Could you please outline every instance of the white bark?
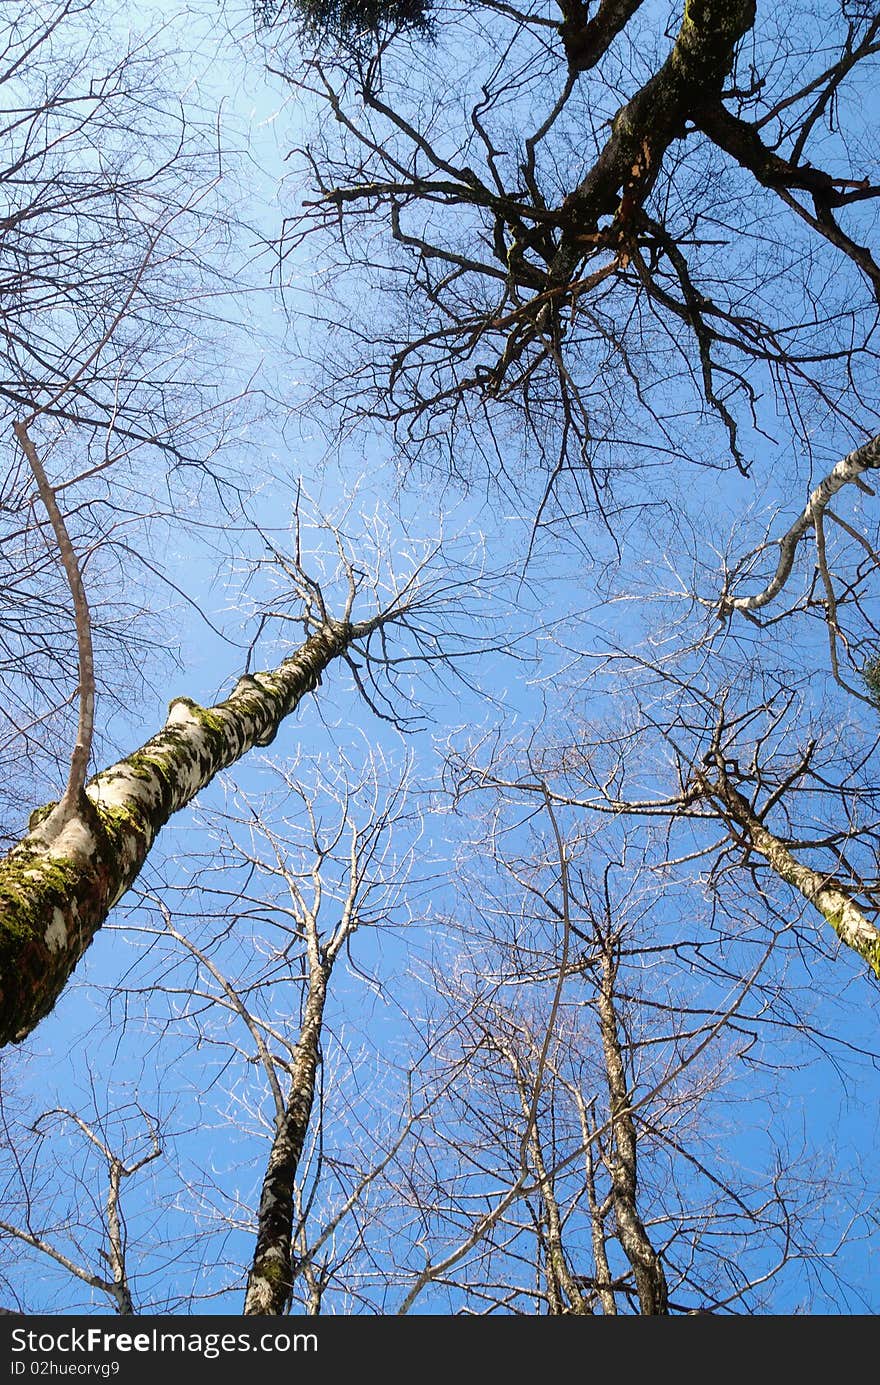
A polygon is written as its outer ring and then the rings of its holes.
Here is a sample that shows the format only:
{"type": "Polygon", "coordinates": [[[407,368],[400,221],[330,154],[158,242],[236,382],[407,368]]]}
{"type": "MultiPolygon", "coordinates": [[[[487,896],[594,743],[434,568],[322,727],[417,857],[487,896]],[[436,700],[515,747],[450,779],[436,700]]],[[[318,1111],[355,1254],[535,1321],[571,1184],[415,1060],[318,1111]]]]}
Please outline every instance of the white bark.
{"type": "Polygon", "coordinates": [[[209,709],[183,697],[172,702],[164,728],[132,755],[96,775],[87,786],[73,817],[64,803],[32,817],[32,830],[0,863],[0,1044],[23,1039],[54,1005],[72,971],[112,907],[133,883],[163,825],[216,776],[255,746],[268,744],[304,695],[316,688],[326,667],[357,639],[366,636],[382,622],[381,617],[359,624],[329,619],[276,669],[242,678],[229,698],[209,709]]]}
{"type": "Polygon", "coordinates": [[[834,929],[841,941],[863,958],[876,976],[880,977],[880,932],[846,888],[831,876],[818,871],[798,860],[780,838],[771,832],[757,815],[749,803],[722,774],[717,782],[713,782],[706,776],[700,776],[699,783],[702,791],[719,802],[725,818],[739,827],[753,849],[763,856],[776,874],[800,893],[834,929]]]}
{"type": "Polygon", "coordinates": [[[754,611],[772,602],[788,581],[793,567],[797,545],[807,532],[819,524],[830,499],[848,483],[859,484],[863,472],[880,468],[880,436],[879,434],[841,459],[830,472],[811,493],[801,515],[778,542],[780,551],[776,570],[772,578],[762,590],[749,596],[725,597],[720,605],[720,614],[724,616],[734,611],[754,611]]]}

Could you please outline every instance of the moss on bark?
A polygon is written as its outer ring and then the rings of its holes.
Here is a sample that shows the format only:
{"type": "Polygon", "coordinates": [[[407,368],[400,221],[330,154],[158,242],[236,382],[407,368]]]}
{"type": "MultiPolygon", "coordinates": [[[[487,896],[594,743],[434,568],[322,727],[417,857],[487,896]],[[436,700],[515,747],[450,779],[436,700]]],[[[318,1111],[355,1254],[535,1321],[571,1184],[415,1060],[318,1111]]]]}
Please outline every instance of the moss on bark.
{"type": "Polygon", "coordinates": [[[0,1045],[23,1039],[53,1007],[74,968],[115,903],[133,883],[157,835],[173,813],[187,804],[219,771],[230,766],[252,747],[270,743],[282,722],[306,694],[316,688],[327,665],[346,648],[358,630],[347,623],[329,621],[276,669],[242,680],[228,699],[207,709],[187,697],[172,701],[165,727],[136,751],[92,778],[78,812],[58,823],[50,805],[32,815],[30,832],[0,863],[0,1045]]]}

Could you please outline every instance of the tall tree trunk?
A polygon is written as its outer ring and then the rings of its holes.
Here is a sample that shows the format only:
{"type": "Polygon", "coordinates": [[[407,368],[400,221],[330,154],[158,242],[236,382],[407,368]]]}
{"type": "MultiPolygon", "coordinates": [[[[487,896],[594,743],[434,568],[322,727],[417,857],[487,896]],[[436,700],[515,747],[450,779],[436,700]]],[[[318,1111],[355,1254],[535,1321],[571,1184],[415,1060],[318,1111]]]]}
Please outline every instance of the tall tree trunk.
{"type": "Polygon", "coordinates": [[[295,1050],[289,1095],[283,1115],[278,1121],[262,1189],[259,1211],[257,1244],[246,1290],[244,1315],[280,1315],[286,1312],[293,1286],[292,1255],[294,1184],[308,1129],[314,1097],[323,1015],[330,967],[318,959],[310,959],[308,993],[300,1036],[295,1050]]]}
{"type": "Polygon", "coordinates": [[[30,831],[0,863],[0,1045],[23,1040],[54,1006],[74,968],[112,908],[135,880],[161,828],[222,770],[232,765],[254,746],[270,744],[283,721],[320,682],[326,667],[355,641],[383,623],[378,619],[357,624],[329,619],[275,669],[242,678],[229,698],[208,709],[185,697],[173,700],[164,728],[131,755],[99,773],[88,784],[72,812],[55,805],[32,815],[30,831]]]}
{"type": "Polygon", "coordinates": [[[637,1207],[637,1139],[619,1034],[613,992],[616,967],[607,949],[604,954],[598,1001],[601,1034],[610,1101],[613,1148],[611,1159],[613,1202],[621,1246],[633,1270],[640,1309],[643,1315],[668,1315],[668,1291],[662,1263],[651,1242],[637,1207]]]}

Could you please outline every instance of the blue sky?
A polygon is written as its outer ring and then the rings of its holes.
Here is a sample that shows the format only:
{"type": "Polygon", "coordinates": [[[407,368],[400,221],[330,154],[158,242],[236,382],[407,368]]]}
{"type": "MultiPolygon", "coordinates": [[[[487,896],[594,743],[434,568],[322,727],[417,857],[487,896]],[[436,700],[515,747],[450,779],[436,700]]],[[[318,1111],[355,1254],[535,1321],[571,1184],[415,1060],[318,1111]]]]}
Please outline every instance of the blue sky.
{"type": "MultiPolygon", "coordinates": [[[[708,693],[728,681],[731,711],[746,705],[765,673],[789,666],[804,725],[843,729],[851,746],[873,739],[869,709],[851,702],[824,677],[825,633],[808,614],[757,635],[749,626],[723,633],[685,591],[713,596],[723,551],[736,557],[787,526],[815,480],[769,396],[743,442],[756,459],[751,479],[727,467],[683,472],[659,462],[624,479],[618,492],[625,506],[652,504],[649,521],[619,520],[622,555],[599,521],[543,532],[524,570],[542,475],[524,480],[521,496],[477,485],[468,493],[418,472],[400,487],[397,455],[380,431],[351,433],[335,448],[299,404],[307,397],[323,338],[301,315],[327,269],[306,246],[285,263],[285,299],[265,277],[280,214],[301,195],[284,159],[311,114],[280,84],[264,77],[252,47],[216,39],[216,6],[205,2],[168,21],[181,55],[177,81],[207,118],[217,110],[233,193],[250,226],[229,252],[233,291],[218,297],[220,381],[231,396],[255,381],[263,391],[232,416],[220,466],[251,489],[246,512],[279,542],[287,533],[298,484],[324,513],[337,511],[355,481],[359,496],[347,522],[354,552],[363,554],[367,518],[378,510],[395,567],[402,569],[443,530],[454,567],[466,555],[469,592],[442,617],[476,651],[462,666],[467,679],[421,674],[412,695],[418,722],[406,736],[366,710],[342,668],[289,721],[268,754],[253,754],[227,782],[214,784],[166,830],[138,885],[202,938],[216,937],[209,954],[249,985],[254,973],[248,946],[276,948],[280,918],[269,899],[263,916],[226,938],[217,919],[230,900],[190,884],[215,862],[223,811],[278,788],[273,766],[301,759],[303,778],[362,764],[365,746],[380,755],[379,780],[392,784],[409,760],[411,814],[394,833],[399,876],[379,926],[363,929],[334,978],[325,1055],[325,1172],[310,1215],[313,1234],[400,1126],[411,1069],[429,1089],[443,1066],[423,1051],[434,1022],[444,1033],[443,1006],[426,981],[462,947],[462,968],[499,965],[491,928],[461,944],[496,876],[487,852],[491,794],[471,794],[453,810],[439,778],[449,748],[493,745],[511,780],[526,775],[529,746],[591,736],[604,719],[625,724],[636,689],[659,706],[667,666],[708,693]],[[616,657],[633,648],[662,667],[655,675],[616,657]],[[760,641],[765,671],[742,673],[751,640],[760,641]]],[[[250,1216],[269,1136],[267,1095],[258,1070],[233,1045],[247,1038],[218,1006],[187,1014],[179,978],[195,975],[185,950],[156,937],[157,906],[132,892],[92,947],[55,1012],[3,1069],[6,1108],[33,1126],[34,1110],[64,1107],[111,1134],[133,1162],[150,1149],[152,1123],[164,1123],[163,1156],[133,1176],[124,1196],[132,1259],[145,1311],[236,1312],[252,1240],[250,1216]]],[[[811,921],[782,939],[750,1023],[758,1037],[747,1059],[732,1060],[706,1104],[698,1147],[722,1166],[740,1166],[753,1197],[784,1153],[796,1204],[809,1205],[809,1175],[826,1180],[807,1219],[834,1269],[790,1267],[764,1305],[773,1311],[876,1312],[877,991],[855,958],[810,954],[811,921]],[[766,1008],[786,983],[791,1025],[766,1008]]],[[[106,751],[131,749],[159,728],[172,695],[215,701],[238,673],[260,609],[278,597],[270,582],[242,588],[241,569],[263,549],[229,490],[225,513],[204,487],[183,477],[179,489],[193,507],[188,526],[155,521],[141,542],[186,597],[149,578],[149,600],[176,656],[147,670],[147,689],[104,726],[106,751]]],[[[723,1010],[737,984],[720,971],[700,973],[701,953],[688,949],[678,978],[667,950],[696,920],[713,952],[737,977],[753,966],[773,921],[772,902],[702,865],[661,873],[656,862],[704,842],[700,828],[653,833],[637,825],[631,850],[653,867],[649,928],[663,950],[662,985],[679,985],[685,1003],[723,1010]]],[[[38,1220],[65,1251],[99,1266],[103,1160],[67,1117],[50,1118],[27,1150],[38,1220]]],[[[396,1185],[359,1226],[346,1220],[334,1243],[341,1265],[365,1237],[370,1256],[327,1311],[394,1311],[419,1260],[418,1237],[396,1185]]],[[[427,1156],[482,1209],[504,1180],[458,1153],[475,1135],[461,1112],[411,1148],[416,1182],[427,1156]]],[[[530,862],[552,898],[559,894],[549,825],[515,803],[498,808],[506,851],[530,862]]],[[[24,1257],[29,1302],[52,1313],[107,1303],[46,1260],[24,1257]]],[[[588,870],[622,849],[622,827],[575,806],[559,813],[588,870]]],[[[645,796],[670,784],[670,754],[657,736],[628,780],[645,796]]],[[[291,1018],[299,995],[296,967],[274,979],[266,1006],[291,1018]]],[[[574,981],[563,992],[566,1022],[587,1044],[589,999],[574,981]]],[[[426,1292],[415,1311],[453,1311],[465,1301],[464,1279],[426,1292]]],[[[646,1021],[652,963],[632,958],[633,1014],[646,1021]]],[[[712,459],[718,431],[693,418],[686,427],[696,457],[712,459]]],[[[846,450],[845,431],[821,433],[814,467],[846,450]]],[[[686,1164],[657,1161],[656,1207],[663,1204],[662,1169],[691,1193],[686,1164]]],[[[9,1203],[21,1213],[22,1169],[8,1164],[9,1203]]],[[[263,667],[284,648],[267,632],[252,666],[263,667]]],[[[249,885],[247,864],[226,866],[221,888],[249,885]]],[[[137,6],[134,24],[167,18],[169,5],[137,6]]],[[[578,777],[556,763],[558,790],[577,796],[578,777]]],[[[656,387],[672,411],[692,408],[669,384],[656,387]]],[[[538,1013],[549,997],[546,976],[528,988],[538,1013]]],[[[854,494],[840,503],[850,520],[869,502],[854,494]]],[[[247,33],[247,17],[227,6],[232,30],[247,33]]],[[[547,940],[546,916],[522,926],[547,940]]],[[[515,890],[507,898],[512,918],[525,907],[515,890]]],[[[806,819],[825,810],[818,796],[803,808],[806,819]]],[[[335,809],[327,794],[317,800],[328,823],[335,809]]]]}

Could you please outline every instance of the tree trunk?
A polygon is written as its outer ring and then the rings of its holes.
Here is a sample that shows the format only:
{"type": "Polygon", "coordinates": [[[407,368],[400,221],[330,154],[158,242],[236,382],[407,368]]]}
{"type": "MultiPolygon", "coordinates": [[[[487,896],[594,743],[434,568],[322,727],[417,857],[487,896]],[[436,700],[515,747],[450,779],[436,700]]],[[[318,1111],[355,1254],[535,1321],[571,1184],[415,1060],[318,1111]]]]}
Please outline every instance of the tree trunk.
{"type": "Polygon", "coordinates": [[[616,967],[607,953],[603,958],[603,968],[598,997],[599,1019],[611,1109],[613,1148],[611,1163],[613,1202],[621,1246],[633,1271],[640,1310],[643,1315],[665,1315],[669,1314],[667,1285],[661,1260],[651,1242],[637,1207],[637,1135],[631,1109],[631,1102],[618,1030],[617,1016],[613,992],[616,967]]]}
{"type": "Polygon", "coordinates": [[[74,968],[115,903],[133,884],[161,828],[222,770],[232,765],[254,746],[270,744],[283,721],[320,682],[326,666],[379,621],[356,625],[329,619],[274,670],[243,677],[229,698],[207,709],[184,697],[172,701],[164,728],[131,755],[99,773],[87,785],[74,812],[60,813],[60,804],[32,814],[29,834],[0,863],[0,1045],[20,1041],[52,1010],[74,968]]]}
{"type": "Polygon", "coordinates": [[[643,204],[655,182],[663,157],[673,140],[684,137],[688,120],[709,100],[717,100],[734,61],[736,45],[755,23],[755,0],[688,0],[674,46],[660,70],[615,114],[610,137],[583,182],[567,196],[562,206],[564,234],[550,271],[553,281],[566,284],[583,258],[583,233],[595,232],[602,215],[615,215],[623,232],[629,219],[643,204]]]}
{"type": "Polygon", "coordinates": [[[293,1286],[292,1255],[294,1184],[308,1128],[313,1103],[329,968],[318,961],[310,965],[309,989],[301,1033],[295,1051],[289,1095],[283,1117],[278,1121],[262,1189],[259,1212],[257,1243],[245,1297],[244,1315],[281,1315],[286,1312],[293,1286]]]}
{"type": "Polygon", "coordinates": [[[880,978],[880,930],[868,917],[849,891],[830,874],[824,874],[798,860],[781,839],[769,830],[744,796],[733,785],[720,765],[716,783],[703,773],[697,777],[697,785],[705,795],[715,800],[728,824],[739,828],[748,844],[764,857],[774,872],[803,896],[832,927],[842,942],[853,950],[867,963],[874,975],[880,978]]]}

